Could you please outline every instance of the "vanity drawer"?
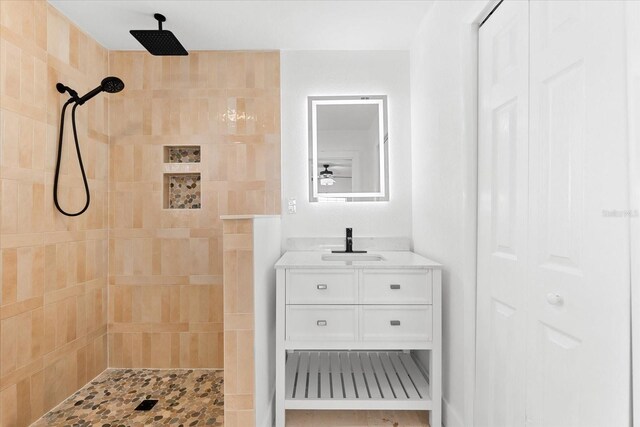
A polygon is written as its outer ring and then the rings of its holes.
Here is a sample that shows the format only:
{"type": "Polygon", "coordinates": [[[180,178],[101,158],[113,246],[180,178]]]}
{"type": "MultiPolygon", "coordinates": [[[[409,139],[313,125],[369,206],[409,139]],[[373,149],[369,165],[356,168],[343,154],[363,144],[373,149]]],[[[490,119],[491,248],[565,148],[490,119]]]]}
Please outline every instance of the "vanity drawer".
{"type": "Polygon", "coordinates": [[[318,340],[341,341],[354,341],[357,337],[357,306],[339,305],[334,306],[326,305],[321,306],[311,305],[288,305],[286,308],[286,339],[292,341],[311,341],[318,340]]]}
{"type": "Polygon", "coordinates": [[[363,341],[432,341],[432,306],[428,305],[398,306],[389,305],[381,306],[372,306],[360,306],[360,324],[361,336],[363,341]]]}
{"type": "Polygon", "coordinates": [[[431,270],[419,270],[415,271],[399,270],[368,270],[364,269],[362,273],[362,282],[360,290],[360,303],[365,304],[432,304],[432,274],[431,270]]]}
{"type": "Polygon", "coordinates": [[[358,279],[356,270],[287,270],[286,285],[286,304],[353,304],[357,303],[358,279]]]}

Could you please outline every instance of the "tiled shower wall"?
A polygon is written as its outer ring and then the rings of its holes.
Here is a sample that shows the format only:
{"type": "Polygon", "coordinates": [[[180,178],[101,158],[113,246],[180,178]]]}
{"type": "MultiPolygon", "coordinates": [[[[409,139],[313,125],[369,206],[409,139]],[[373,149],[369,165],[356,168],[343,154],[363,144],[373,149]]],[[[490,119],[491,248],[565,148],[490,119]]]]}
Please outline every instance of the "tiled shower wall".
{"type": "MultiPolygon", "coordinates": [[[[280,95],[279,52],[192,52],[186,57],[153,57],[146,52],[110,52],[110,73],[123,79],[127,87],[122,94],[110,97],[109,253],[110,257],[109,292],[109,329],[110,367],[223,367],[223,299],[222,222],[218,216],[226,214],[267,214],[280,212],[280,95]],[[201,204],[200,209],[163,209],[164,146],[200,146],[201,204]]],[[[178,173],[189,172],[189,164],[173,164],[171,171],[178,173]]]]}
{"type": "Polygon", "coordinates": [[[254,340],[255,328],[254,292],[253,219],[229,219],[224,221],[224,253],[225,275],[224,279],[225,345],[224,393],[225,401],[225,426],[232,427],[255,426],[255,351],[254,340]]]}
{"type": "MultiPolygon", "coordinates": [[[[108,156],[107,101],[103,94],[78,109],[78,129],[92,196],[91,208],[78,218],[66,218],[53,209],[52,190],[60,109],[65,97],[55,91],[55,83],[60,81],[82,92],[94,88],[108,73],[108,52],[67,20],[44,1],[2,1],[0,6],[0,277],[0,425],[7,427],[28,425],[105,369],[107,365],[107,174],[108,156]]],[[[60,186],[61,204],[71,212],[84,205],[83,188],[72,142],[68,133],[60,186]]]]}

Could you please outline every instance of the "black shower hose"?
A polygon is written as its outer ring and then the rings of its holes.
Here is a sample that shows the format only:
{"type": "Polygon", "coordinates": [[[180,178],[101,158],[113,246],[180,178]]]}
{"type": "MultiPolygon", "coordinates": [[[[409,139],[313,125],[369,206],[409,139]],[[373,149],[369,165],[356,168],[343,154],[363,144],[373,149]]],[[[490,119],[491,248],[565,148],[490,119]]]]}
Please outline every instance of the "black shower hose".
{"type": "Polygon", "coordinates": [[[54,179],[53,197],[56,208],[63,214],[71,217],[78,216],[85,212],[88,208],[90,203],[90,193],[82,158],[77,134],[75,114],[78,103],[73,104],[71,115],[72,117],[72,128],[78,160],[83,179],[86,196],[86,204],[81,210],[75,213],[69,213],[63,210],[60,205],[58,199],[58,183],[60,171],[62,153],[64,129],[65,112],[68,105],[76,100],[72,98],[67,101],[64,105],[61,112],[60,134],[59,139],[56,165],[54,179]]]}

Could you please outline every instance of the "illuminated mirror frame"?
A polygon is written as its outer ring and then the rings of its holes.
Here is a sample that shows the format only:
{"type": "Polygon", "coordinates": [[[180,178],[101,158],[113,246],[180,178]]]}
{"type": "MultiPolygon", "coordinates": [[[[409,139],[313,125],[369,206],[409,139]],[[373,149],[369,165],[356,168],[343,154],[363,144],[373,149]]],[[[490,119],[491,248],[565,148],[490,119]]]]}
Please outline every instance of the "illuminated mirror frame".
{"type": "Polygon", "coordinates": [[[309,197],[311,202],[372,201],[389,201],[388,149],[387,104],[387,97],[383,95],[367,95],[365,96],[308,96],[309,159],[309,197]],[[318,167],[317,134],[317,105],[366,105],[373,104],[378,106],[379,130],[380,139],[379,144],[379,166],[380,170],[379,177],[379,192],[343,193],[319,193],[317,184],[319,173],[318,167]]]}

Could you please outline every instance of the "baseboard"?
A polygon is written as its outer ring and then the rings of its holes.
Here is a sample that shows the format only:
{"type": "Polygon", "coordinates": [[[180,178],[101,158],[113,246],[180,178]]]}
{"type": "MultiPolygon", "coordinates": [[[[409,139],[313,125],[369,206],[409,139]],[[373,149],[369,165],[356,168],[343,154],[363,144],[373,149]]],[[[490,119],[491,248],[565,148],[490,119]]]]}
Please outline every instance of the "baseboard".
{"type": "Polygon", "coordinates": [[[458,413],[449,403],[445,398],[442,399],[443,405],[442,424],[446,427],[464,427],[464,423],[461,416],[458,413]]]}

